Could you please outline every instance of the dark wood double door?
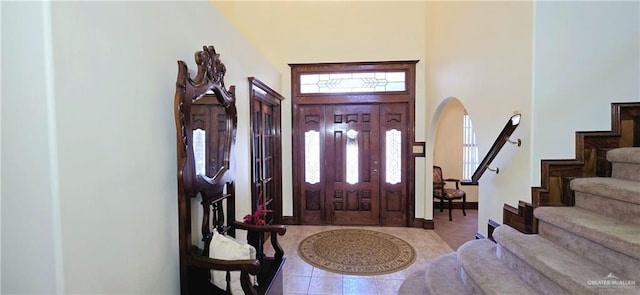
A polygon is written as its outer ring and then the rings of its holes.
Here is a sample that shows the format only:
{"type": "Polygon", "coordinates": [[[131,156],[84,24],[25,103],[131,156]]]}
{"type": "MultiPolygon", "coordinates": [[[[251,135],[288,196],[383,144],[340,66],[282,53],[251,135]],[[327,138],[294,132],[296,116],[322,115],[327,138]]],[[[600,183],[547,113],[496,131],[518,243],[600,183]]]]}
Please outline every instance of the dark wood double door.
{"type": "Polygon", "coordinates": [[[294,165],[294,171],[299,174],[294,189],[301,206],[301,224],[372,225],[407,226],[407,181],[406,168],[408,149],[408,129],[409,123],[407,103],[388,103],[386,104],[362,104],[344,105],[338,104],[316,105],[298,105],[297,123],[299,152],[294,165]]]}

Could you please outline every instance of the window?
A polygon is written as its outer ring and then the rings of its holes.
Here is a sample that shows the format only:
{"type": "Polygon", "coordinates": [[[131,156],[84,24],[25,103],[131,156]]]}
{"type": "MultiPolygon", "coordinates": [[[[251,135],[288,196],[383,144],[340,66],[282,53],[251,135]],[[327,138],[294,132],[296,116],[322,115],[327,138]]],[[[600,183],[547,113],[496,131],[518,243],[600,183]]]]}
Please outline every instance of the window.
{"type": "Polygon", "coordinates": [[[325,93],[348,92],[384,92],[405,91],[405,72],[398,71],[396,72],[340,72],[320,74],[300,74],[301,93],[325,93]]]}
{"type": "Polygon", "coordinates": [[[471,181],[472,176],[478,166],[478,150],[475,133],[473,127],[471,120],[466,110],[463,117],[463,181],[471,181]]]}

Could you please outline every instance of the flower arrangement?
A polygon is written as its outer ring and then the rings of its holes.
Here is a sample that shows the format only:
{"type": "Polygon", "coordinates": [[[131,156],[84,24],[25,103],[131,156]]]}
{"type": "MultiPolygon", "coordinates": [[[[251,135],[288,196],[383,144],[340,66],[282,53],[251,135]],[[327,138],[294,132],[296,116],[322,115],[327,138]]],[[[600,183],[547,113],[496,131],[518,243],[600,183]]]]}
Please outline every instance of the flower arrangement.
{"type": "Polygon", "coordinates": [[[272,212],[272,210],[269,210],[265,209],[263,204],[259,204],[253,214],[248,214],[244,217],[243,222],[249,224],[257,225],[261,226],[266,224],[265,218],[267,213],[272,212]]]}

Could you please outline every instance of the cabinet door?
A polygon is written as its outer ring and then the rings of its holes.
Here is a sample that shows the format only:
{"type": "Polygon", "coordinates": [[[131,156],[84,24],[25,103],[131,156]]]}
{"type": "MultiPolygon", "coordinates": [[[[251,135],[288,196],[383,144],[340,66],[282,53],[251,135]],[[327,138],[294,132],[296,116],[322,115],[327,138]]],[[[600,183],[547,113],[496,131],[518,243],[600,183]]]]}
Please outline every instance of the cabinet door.
{"type": "Polygon", "coordinates": [[[282,224],[282,182],[281,155],[280,102],[283,97],[256,79],[250,78],[251,86],[251,100],[252,110],[251,114],[252,130],[252,207],[254,212],[258,205],[262,205],[271,212],[266,215],[266,223],[271,224],[282,224]]]}

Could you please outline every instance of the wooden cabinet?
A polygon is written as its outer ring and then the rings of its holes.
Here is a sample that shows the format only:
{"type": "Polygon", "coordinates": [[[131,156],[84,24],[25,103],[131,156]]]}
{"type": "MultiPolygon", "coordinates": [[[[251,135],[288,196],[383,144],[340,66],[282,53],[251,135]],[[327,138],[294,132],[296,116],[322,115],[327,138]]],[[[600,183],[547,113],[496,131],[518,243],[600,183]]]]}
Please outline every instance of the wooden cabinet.
{"type": "Polygon", "coordinates": [[[251,111],[251,129],[252,187],[252,211],[254,213],[259,204],[263,204],[266,209],[272,211],[266,215],[266,224],[282,224],[282,182],[281,115],[281,101],[285,98],[256,78],[249,76],[251,111]]]}

